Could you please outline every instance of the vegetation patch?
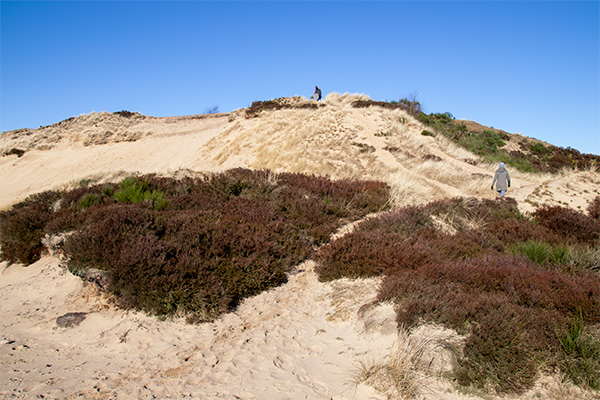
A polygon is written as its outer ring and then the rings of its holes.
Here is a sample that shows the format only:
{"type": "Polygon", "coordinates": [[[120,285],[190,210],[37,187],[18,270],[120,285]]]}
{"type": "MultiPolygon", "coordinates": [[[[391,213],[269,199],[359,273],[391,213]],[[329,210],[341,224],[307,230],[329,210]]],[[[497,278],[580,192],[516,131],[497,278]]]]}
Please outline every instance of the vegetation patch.
{"type": "Polygon", "coordinates": [[[600,156],[592,154],[583,154],[576,150],[569,147],[563,148],[551,145],[546,145],[536,140],[505,132],[501,130],[483,126],[471,121],[457,121],[450,112],[425,114],[420,104],[413,95],[410,99],[405,98],[398,101],[389,102],[369,100],[357,100],[352,103],[353,107],[362,108],[375,106],[388,109],[403,109],[428,127],[421,134],[425,136],[434,136],[441,134],[460,146],[480,156],[484,161],[496,163],[501,161],[523,172],[546,172],[555,173],[564,168],[573,169],[590,169],[600,170],[600,156]],[[514,146],[507,146],[510,142],[514,146]]]}
{"type": "Polygon", "coordinates": [[[270,172],[237,169],[197,179],[173,179],[154,176],[128,177],[118,184],[91,185],[64,192],[46,192],[31,197],[0,214],[0,242],[3,260],[28,264],[38,260],[43,250],[41,239],[46,235],[71,232],[63,246],[70,271],[83,277],[89,271],[101,270],[106,273],[108,290],[115,295],[122,307],[138,309],[161,316],[184,315],[192,322],[209,320],[236,307],[243,299],[284,283],[289,272],[309,255],[343,224],[388,207],[389,188],[382,182],[348,180],[334,181],[324,178],[294,174],[274,174],[270,172]]]}
{"type": "Polygon", "coordinates": [[[359,152],[362,153],[371,153],[376,151],[375,147],[367,144],[366,143],[352,142],[351,144],[359,148],[359,152]]]}
{"type": "Polygon", "coordinates": [[[412,115],[417,115],[422,112],[421,104],[414,99],[409,99],[405,98],[397,102],[395,101],[389,102],[369,100],[357,100],[352,102],[352,106],[356,108],[366,108],[370,107],[375,106],[388,109],[401,109],[407,112],[412,115]]]}
{"type": "Polygon", "coordinates": [[[19,158],[22,157],[25,152],[25,150],[19,149],[17,148],[13,148],[7,151],[3,154],[4,156],[15,155],[19,158]]]}
{"type": "Polygon", "coordinates": [[[600,316],[600,242],[596,218],[563,207],[543,208],[530,215],[521,214],[514,200],[509,199],[499,203],[491,200],[449,199],[390,211],[360,223],[353,232],[323,246],[317,254],[319,279],[326,281],[346,277],[350,278],[383,276],[378,298],[380,302],[392,301],[395,305],[399,330],[429,322],[438,323],[468,336],[454,370],[455,377],[461,385],[472,385],[499,393],[520,393],[531,388],[539,373],[560,370],[575,383],[586,387],[597,388],[600,336],[597,329],[600,316]]]}
{"type": "Polygon", "coordinates": [[[254,118],[259,116],[260,112],[265,111],[271,111],[285,109],[315,109],[326,106],[326,104],[321,102],[302,102],[298,100],[286,98],[278,98],[278,99],[263,101],[254,101],[250,107],[246,108],[245,112],[246,118],[254,118]]]}
{"type": "Polygon", "coordinates": [[[141,116],[141,114],[136,112],[131,112],[126,110],[122,110],[120,111],[114,112],[113,114],[126,118],[131,118],[139,116],[141,116]]]}
{"type": "Polygon", "coordinates": [[[548,172],[555,173],[564,168],[577,168],[581,169],[590,168],[598,169],[600,165],[600,156],[591,154],[583,154],[572,148],[562,148],[551,145],[545,145],[532,139],[524,138],[518,135],[511,135],[501,130],[485,127],[469,121],[456,121],[450,113],[434,113],[427,115],[423,113],[416,114],[417,119],[434,131],[442,134],[457,144],[478,155],[488,162],[503,162],[525,172],[548,172]],[[508,142],[518,143],[519,150],[509,150],[506,146],[508,142]]]}

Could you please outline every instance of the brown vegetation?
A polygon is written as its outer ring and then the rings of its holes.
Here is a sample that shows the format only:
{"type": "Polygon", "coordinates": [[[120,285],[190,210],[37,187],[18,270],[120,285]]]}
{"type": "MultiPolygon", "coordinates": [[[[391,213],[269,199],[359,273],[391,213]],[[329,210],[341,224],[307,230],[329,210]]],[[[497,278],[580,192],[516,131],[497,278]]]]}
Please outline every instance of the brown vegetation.
{"type": "MultiPolygon", "coordinates": [[[[379,302],[392,301],[396,304],[397,320],[400,327],[412,327],[427,322],[435,322],[469,335],[454,371],[460,384],[494,388],[498,392],[522,392],[531,387],[539,373],[560,368],[568,374],[574,359],[585,360],[587,368],[578,368],[575,379],[597,389],[598,382],[594,378],[600,371],[600,354],[589,357],[586,352],[600,346],[600,338],[589,339],[585,349],[574,355],[565,350],[564,342],[575,319],[587,328],[595,325],[600,317],[600,276],[593,272],[600,264],[596,254],[592,262],[575,261],[566,254],[577,254],[576,249],[599,248],[598,224],[596,219],[567,208],[555,207],[541,209],[530,217],[520,213],[514,200],[496,201],[453,199],[394,210],[361,223],[355,231],[324,246],[317,255],[320,280],[331,280],[345,277],[384,276],[379,295],[379,302]],[[552,255],[541,259],[535,252],[547,247],[552,255]],[[535,238],[546,246],[519,246],[535,238]]],[[[580,340],[581,333],[574,340],[580,340]]]]}
{"type": "Polygon", "coordinates": [[[193,321],[207,320],[233,308],[243,299],[283,283],[293,267],[308,257],[316,246],[324,242],[345,221],[351,221],[388,206],[388,186],[378,182],[344,180],[338,181],[295,174],[273,174],[267,171],[252,172],[241,168],[199,179],[178,180],[151,176],[124,179],[120,185],[108,184],[76,189],[65,193],[49,192],[34,196],[0,214],[0,239],[3,260],[28,264],[38,259],[43,249],[41,238],[46,234],[71,232],[63,247],[70,271],[82,277],[90,268],[107,271],[110,291],[116,296],[123,307],[140,309],[160,315],[186,315],[193,321]]]}
{"type": "Polygon", "coordinates": [[[246,118],[253,118],[258,116],[261,111],[271,111],[275,110],[299,108],[301,109],[305,108],[312,109],[316,109],[320,107],[325,107],[324,103],[300,101],[299,99],[295,98],[292,99],[288,98],[279,98],[277,99],[262,101],[254,101],[250,107],[246,108],[245,112],[246,118]]]}

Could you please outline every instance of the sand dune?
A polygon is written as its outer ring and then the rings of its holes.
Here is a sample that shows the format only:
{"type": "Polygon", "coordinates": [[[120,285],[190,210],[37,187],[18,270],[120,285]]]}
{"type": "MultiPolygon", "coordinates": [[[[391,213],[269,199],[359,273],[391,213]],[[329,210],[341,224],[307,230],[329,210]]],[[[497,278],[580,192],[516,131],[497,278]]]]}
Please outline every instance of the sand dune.
{"type": "MultiPolygon", "coordinates": [[[[386,399],[394,393],[378,393],[370,386],[354,383],[361,366],[411,347],[410,341],[396,334],[392,307],[358,310],[376,296],[378,280],[317,282],[312,260],[300,265],[287,284],[245,301],[236,311],[208,324],[189,325],[181,321],[163,321],[135,312],[120,311],[93,288],[64,270],[58,257],[48,255],[27,268],[0,262],[0,394],[2,398],[177,399],[386,399]],[[85,313],[80,325],[60,327],[56,319],[68,313],[85,313]]],[[[424,126],[403,111],[378,108],[353,108],[350,102],[366,96],[330,94],[318,109],[300,107],[310,101],[302,98],[289,99],[290,108],[262,112],[250,119],[243,110],[214,115],[160,118],[102,113],[85,115],[43,128],[8,132],[0,135],[0,155],[16,148],[26,151],[20,158],[15,154],[0,156],[0,210],[39,191],[77,186],[82,181],[113,181],[132,173],[152,173],[179,176],[243,167],[324,175],[334,178],[380,179],[392,185],[396,205],[422,203],[449,196],[495,197],[489,186],[496,166],[474,162],[477,157],[442,138],[421,135],[424,126]]],[[[600,193],[600,173],[576,170],[556,175],[525,174],[510,170],[514,182],[509,193],[526,212],[541,204],[562,204],[581,210],[600,193]]],[[[436,344],[461,338],[436,327],[424,327],[415,337],[429,338],[426,356],[439,375],[447,368],[448,356],[436,344]]],[[[553,378],[545,378],[522,398],[585,398],[577,388],[561,385],[553,378]]],[[[458,393],[450,381],[425,376],[421,399],[463,399],[480,397],[458,393]]]]}

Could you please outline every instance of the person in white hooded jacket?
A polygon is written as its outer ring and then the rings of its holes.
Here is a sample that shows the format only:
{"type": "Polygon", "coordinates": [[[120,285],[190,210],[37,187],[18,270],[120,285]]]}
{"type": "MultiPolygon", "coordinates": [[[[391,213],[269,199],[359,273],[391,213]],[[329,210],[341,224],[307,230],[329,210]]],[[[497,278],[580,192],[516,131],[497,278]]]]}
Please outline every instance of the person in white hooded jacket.
{"type": "Polygon", "coordinates": [[[496,170],[492,184],[491,189],[494,190],[494,184],[496,184],[496,189],[500,198],[504,197],[507,190],[511,185],[511,182],[509,172],[505,168],[505,164],[502,162],[499,163],[499,168],[496,170]]]}

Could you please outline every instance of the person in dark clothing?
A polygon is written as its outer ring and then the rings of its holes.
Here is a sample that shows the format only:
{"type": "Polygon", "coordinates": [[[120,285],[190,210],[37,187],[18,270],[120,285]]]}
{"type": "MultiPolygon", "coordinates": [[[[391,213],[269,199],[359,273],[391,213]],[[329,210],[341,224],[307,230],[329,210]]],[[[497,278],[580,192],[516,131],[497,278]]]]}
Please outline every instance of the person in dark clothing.
{"type": "Polygon", "coordinates": [[[317,86],[315,86],[315,99],[318,101],[320,101],[322,97],[321,89],[317,86]]]}

